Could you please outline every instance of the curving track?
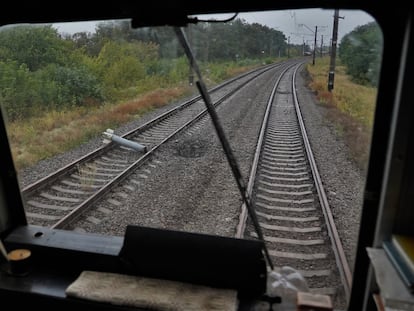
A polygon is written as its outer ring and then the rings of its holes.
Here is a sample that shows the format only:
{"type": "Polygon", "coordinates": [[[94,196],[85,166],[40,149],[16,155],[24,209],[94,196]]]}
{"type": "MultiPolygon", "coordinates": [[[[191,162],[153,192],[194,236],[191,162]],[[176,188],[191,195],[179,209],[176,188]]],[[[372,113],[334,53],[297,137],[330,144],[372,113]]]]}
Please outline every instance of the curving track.
{"type": "MultiPolygon", "coordinates": [[[[351,277],[327,202],[307,138],[295,92],[294,82],[297,62],[279,65],[274,75],[279,77],[270,96],[261,131],[248,186],[249,195],[252,199],[275,267],[279,268],[286,265],[299,270],[306,278],[312,292],[331,295],[335,300],[344,300],[349,292],[351,277]]],[[[199,121],[197,128],[206,121],[204,104],[198,97],[135,130],[127,133],[124,137],[146,145],[150,152],[143,154],[139,154],[112,144],[96,151],[52,175],[26,188],[23,192],[25,198],[27,215],[30,223],[57,228],[66,227],[69,223],[75,228],[76,219],[87,211],[89,207],[116,186],[127,180],[126,177],[142,170],[142,178],[146,178],[144,166],[140,168],[161,145],[169,140],[182,130],[192,130],[192,125],[199,121]]],[[[214,103],[218,104],[251,82],[263,72],[273,68],[266,68],[256,72],[252,72],[215,89],[211,96],[214,103]]],[[[237,233],[237,237],[256,238],[243,206],[237,233]]],[[[101,206],[98,210],[105,213],[110,212],[101,206]]],[[[124,184],[123,187],[133,189],[133,185],[124,184]]],[[[128,182],[137,182],[133,177],[128,182]]],[[[95,225],[101,226],[98,220],[95,225]]],[[[94,218],[92,213],[89,218],[94,218]]]]}
{"type": "MultiPolygon", "coordinates": [[[[149,151],[145,153],[140,153],[112,143],[93,152],[27,187],[22,191],[25,204],[26,215],[30,224],[60,228],[64,227],[82,214],[92,205],[142,165],[160,146],[168,141],[179,132],[184,130],[207,114],[203,101],[198,96],[167,112],[138,128],[124,135],[123,138],[138,142],[146,146],[149,151]]],[[[277,68],[281,64],[277,64],[254,70],[230,80],[210,90],[213,102],[217,105],[267,71],[277,68]]]]}
{"type": "MultiPolygon", "coordinates": [[[[289,266],[299,270],[306,279],[311,291],[315,293],[330,295],[336,300],[344,300],[349,294],[351,283],[351,275],[326,198],[308,140],[296,95],[295,76],[299,66],[287,68],[276,83],[269,100],[249,181],[248,190],[274,266],[278,269],[284,266],[289,266]]],[[[236,237],[258,238],[250,223],[245,206],[243,206],[236,237]]]]}

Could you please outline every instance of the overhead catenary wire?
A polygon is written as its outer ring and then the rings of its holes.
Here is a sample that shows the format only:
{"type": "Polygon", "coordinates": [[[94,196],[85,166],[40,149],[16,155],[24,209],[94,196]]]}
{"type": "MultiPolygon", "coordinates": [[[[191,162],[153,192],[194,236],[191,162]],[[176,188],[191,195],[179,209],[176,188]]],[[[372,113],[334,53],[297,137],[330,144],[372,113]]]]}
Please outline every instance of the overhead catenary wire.
{"type": "Polygon", "coordinates": [[[202,79],[202,76],[185,34],[185,33],[181,27],[173,27],[181,44],[189,60],[191,68],[195,71],[198,80],[196,84],[202,97],[205,102],[206,107],[211,117],[214,126],[230,166],[243,200],[253,223],[254,228],[260,240],[263,241],[263,249],[266,260],[271,270],[275,270],[269,254],[260,225],[257,219],[257,216],[251,202],[246,186],[242,177],[240,169],[234,156],[218,117],[217,113],[202,79]]]}

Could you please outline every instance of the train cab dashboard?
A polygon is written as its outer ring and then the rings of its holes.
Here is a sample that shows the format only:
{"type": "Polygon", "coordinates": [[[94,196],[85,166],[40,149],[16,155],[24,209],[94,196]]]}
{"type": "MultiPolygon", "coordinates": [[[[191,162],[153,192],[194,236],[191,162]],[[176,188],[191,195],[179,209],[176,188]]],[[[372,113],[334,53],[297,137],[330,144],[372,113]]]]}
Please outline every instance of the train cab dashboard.
{"type": "MultiPolygon", "coordinates": [[[[158,1],[153,3],[123,2],[90,5],[70,3],[57,5],[29,2],[10,3],[8,8],[0,13],[0,25],[48,23],[116,19],[131,19],[133,27],[142,27],[167,25],[184,27],[196,21],[191,16],[204,14],[229,13],[312,8],[355,10],[363,10],[375,18],[383,33],[383,49],[366,182],[365,186],[351,292],[348,301],[347,310],[375,310],[379,308],[374,298],[379,288],[367,249],[381,249],[384,241],[388,241],[393,234],[413,235],[413,184],[414,166],[411,160],[414,156],[414,115],[412,87],[414,67],[414,48],[413,9],[410,3],[399,1],[391,3],[384,1],[331,1],[315,0],[301,1],[291,0],[264,1],[258,0],[253,2],[211,1],[158,1]]],[[[131,226],[126,228],[124,237],[99,236],[28,225],[22,201],[22,196],[7,134],[6,117],[2,113],[0,125],[1,166],[0,175],[0,237],[6,249],[30,249],[34,255],[31,259],[31,270],[28,277],[0,276],[0,300],[3,305],[17,308],[29,305],[45,309],[125,310],[134,308],[68,298],[65,294],[65,290],[81,271],[92,270],[110,273],[127,273],[225,287],[237,290],[240,296],[239,310],[250,310],[252,301],[262,298],[265,289],[266,259],[262,252],[262,242],[240,241],[203,235],[154,230],[131,226]],[[164,253],[159,250],[173,244],[177,251],[171,254],[170,265],[163,264],[164,253]],[[203,268],[219,258],[216,271],[207,271],[203,268]],[[203,247],[198,254],[187,251],[201,243],[203,247]]]]}

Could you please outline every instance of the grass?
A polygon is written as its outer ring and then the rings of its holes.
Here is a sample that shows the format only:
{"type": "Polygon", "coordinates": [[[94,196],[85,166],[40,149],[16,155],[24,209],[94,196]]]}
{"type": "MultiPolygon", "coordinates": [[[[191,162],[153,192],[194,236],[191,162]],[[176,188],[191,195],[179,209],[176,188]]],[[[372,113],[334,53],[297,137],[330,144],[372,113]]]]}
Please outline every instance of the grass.
{"type": "MultiPolygon", "coordinates": [[[[7,123],[7,130],[14,162],[17,170],[32,166],[41,160],[60,154],[77,146],[100,134],[108,128],[115,128],[125,123],[138,118],[144,114],[190,94],[195,90],[183,82],[174,86],[146,91],[143,95],[131,100],[126,100],[119,103],[107,103],[98,107],[80,107],[58,111],[48,111],[38,117],[7,123]]],[[[211,75],[206,74],[206,82],[210,87],[226,79],[261,65],[259,62],[243,65],[232,62],[228,64],[211,64],[209,70],[211,75]]]]}
{"type": "Polygon", "coordinates": [[[40,117],[32,118],[28,120],[12,122],[8,124],[7,128],[13,156],[16,167],[18,170],[34,164],[41,160],[58,154],[75,147],[102,132],[107,128],[115,127],[132,120],[138,118],[145,113],[162,106],[189,93],[189,88],[184,86],[172,88],[155,90],[147,93],[133,100],[117,104],[107,104],[100,107],[77,108],[69,110],[59,111],[51,111],[47,112],[40,117]]]}
{"type": "MultiPolygon", "coordinates": [[[[149,91],[137,98],[116,104],[105,104],[98,107],[76,108],[70,110],[56,111],[49,111],[39,117],[8,123],[7,128],[13,156],[16,167],[19,170],[35,164],[40,160],[48,158],[71,149],[103,132],[107,128],[114,128],[122,124],[137,118],[144,114],[189,94],[192,89],[182,84],[175,87],[165,88],[149,91]]],[[[345,73],[345,68],[339,64],[336,68],[334,92],[327,92],[327,74],[329,66],[329,57],[316,59],[315,67],[309,64],[307,68],[310,78],[309,86],[316,94],[321,104],[329,108],[328,116],[330,120],[334,122],[338,135],[344,137],[357,164],[363,169],[367,164],[377,89],[354,84],[345,73]]],[[[210,77],[207,72],[205,79],[210,86],[255,67],[257,64],[240,65],[235,63],[225,65],[213,64],[209,67],[210,77]]]]}
{"type": "Polygon", "coordinates": [[[352,157],[357,164],[362,170],[366,169],[369,153],[376,100],[377,92],[376,88],[356,84],[346,75],[345,68],[340,63],[336,65],[335,72],[334,88],[331,93],[327,89],[327,80],[329,69],[329,57],[316,58],[315,67],[308,63],[307,68],[310,77],[309,86],[315,93],[320,103],[329,108],[327,116],[334,123],[337,130],[337,134],[343,137],[349,148],[352,157]]]}

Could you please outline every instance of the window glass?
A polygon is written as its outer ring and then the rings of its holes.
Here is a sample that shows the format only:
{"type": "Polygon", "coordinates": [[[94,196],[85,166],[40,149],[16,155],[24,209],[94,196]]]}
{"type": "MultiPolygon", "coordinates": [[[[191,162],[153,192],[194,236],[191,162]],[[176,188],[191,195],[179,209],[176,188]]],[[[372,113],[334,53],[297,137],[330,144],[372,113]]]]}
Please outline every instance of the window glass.
{"type": "MultiPolygon", "coordinates": [[[[8,135],[23,197],[28,224],[107,235],[122,236],[128,224],[229,236],[240,233],[240,215],[243,203],[235,176],[204,102],[199,96],[197,85],[198,77],[172,27],[131,28],[129,19],[51,24],[25,24],[2,27],[0,33],[0,104],[6,119],[8,135]]],[[[329,239],[327,235],[314,236],[313,232],[322,230],[325,220],[321,210],[317,218],[310,209],[320,209],[313,180],[300,181],[303,167],[311,172],[300,131],[290,114],[294,109],[294,90],[301,110],[309,141],[343,248],[351,270],[353,266],[376,100],[382,50],[382,35],[379,26],[371,16],[361,11],[307,9],[302,10],[276,11],[194,16],[199,23],[187,26],[183,30],[212,102],[241,177],[242,185],[251,188],[250,199],[276,267],[288,265],[303,272],[311,291],[331,295],[337,306],[343,307],[347,296],[333,277],[330,285],[320,281],[334,270],[334,261],[320,244],[329,239]],[[263,121],[273,86],[280,77],[279,86],[275,88],[274,107],[269,115],[269,124],[262,141],[269,143],[258,159],[257,180],[248,182],[263,121]],[[304,245],[310,253],[305,255],[293,245],[304,245]],[[276,166],[284,167],[284,176],[273,171],[276,166]],[[319,267],[311,267],[315,258],[321,259],[319,267]],[[288,258],[295,257],[301,263],[295,266],[288,258]],[[302,213],[293,215],[289,208],[295,208],[302,213]],[[291,84],[295,76],[295,88],[291,84]]],[[[249,216],[241,238],[258,238],[251,220],[249,216]]]]}

